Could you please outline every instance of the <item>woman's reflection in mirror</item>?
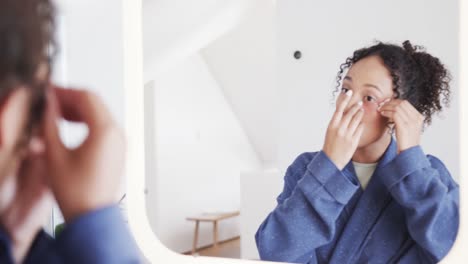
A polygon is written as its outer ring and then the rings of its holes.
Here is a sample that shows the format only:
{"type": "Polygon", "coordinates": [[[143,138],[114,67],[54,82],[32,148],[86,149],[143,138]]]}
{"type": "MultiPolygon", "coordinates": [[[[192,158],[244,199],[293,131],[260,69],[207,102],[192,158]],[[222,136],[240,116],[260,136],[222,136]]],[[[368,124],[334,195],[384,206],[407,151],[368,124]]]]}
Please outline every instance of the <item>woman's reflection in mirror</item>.
{"type": "Polygon", "coordinates": [[[401,45],[379,43],[355,51],[340,67],[337,78],[337,88],[336,109],[328,126],[322,150],[300,154],[288,168],[284,180],[284,189],[277,199],[277,206],[267,217],[257,231],[256,242],[261,258],[265,260],[305,263],[434,263],[439,261],[447,254],[455,240],[459,223],[459,188],[443,162],[435,156],[426,154],[420,144],[420,137],[424,127],[431,124],[432,116],[450,103],[450,74],[440,60],[428,53],[421,46],[414,46],[407,40],[401,45]]]}

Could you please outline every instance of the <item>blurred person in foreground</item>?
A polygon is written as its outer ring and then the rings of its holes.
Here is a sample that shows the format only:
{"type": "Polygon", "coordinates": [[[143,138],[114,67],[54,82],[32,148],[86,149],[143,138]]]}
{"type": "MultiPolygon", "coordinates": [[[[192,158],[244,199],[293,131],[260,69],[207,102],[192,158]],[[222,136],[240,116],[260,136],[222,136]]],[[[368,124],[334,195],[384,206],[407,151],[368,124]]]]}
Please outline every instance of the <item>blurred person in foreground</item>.
{"type": "Polygon", "coordinates": [[[50,62],[54,58],[47,52],[54,49],[55,8],[50,0],[0,0],[0,263],[140,263],[137,247],[116,204],[116,197],[123,169],[125,147],[123,134],[116,125],[107,109],[97,96],[84,90],[58,88],[50,82],[50,62]],[[86,124],[89,131],[88,136],[81,145],[73,149],[66,148],[59,137],[57,122],[62,119],[86,124]],[[54,239],[44,232],[42,228],[50,213],[54,198],[58,203],[66,223],[63,231],[54,239]]]}

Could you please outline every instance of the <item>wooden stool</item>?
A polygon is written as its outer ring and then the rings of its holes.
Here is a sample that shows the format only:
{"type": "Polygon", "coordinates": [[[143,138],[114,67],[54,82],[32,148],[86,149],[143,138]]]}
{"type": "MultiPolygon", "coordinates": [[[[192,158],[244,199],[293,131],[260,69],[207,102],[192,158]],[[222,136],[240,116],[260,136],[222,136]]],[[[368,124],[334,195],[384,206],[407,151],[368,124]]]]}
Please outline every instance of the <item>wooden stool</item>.
{"type": "Polygon", "coordinates": [[[195,230],[192,250],[192,254],[196,253],[199,228],[199,223],[202,222],[213,222],[213,247],[217,247],[218,245],[218,221],[219,221],[230,218],[240,215],[240,211],[233,211],[235,212],[217,213],[204,213],[200,215],[186,218],[189,221],[195,221],[195,230]]]}

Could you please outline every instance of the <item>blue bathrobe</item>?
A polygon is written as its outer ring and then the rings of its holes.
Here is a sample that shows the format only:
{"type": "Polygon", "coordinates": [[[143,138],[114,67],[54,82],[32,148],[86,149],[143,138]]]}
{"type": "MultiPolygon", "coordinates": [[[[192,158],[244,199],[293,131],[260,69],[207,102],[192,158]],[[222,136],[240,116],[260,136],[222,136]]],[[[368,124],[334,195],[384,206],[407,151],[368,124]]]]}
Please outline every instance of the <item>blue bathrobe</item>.
{"type": "MultiPolygon", "coordinates": [[[[117,205],[114,205],[83,214],[69,222],[55,240],[43,231],[39,232],[34,241],[23,263],[28,264],[44,263],[51,264],[59,264],[63,263],[72,264],[141,263],[139,252],[135,242],[127,226],[117,205]]],[[[14,264],[12,253],[12,242],[8,236],[6,231],[0,227],[0,263],[5,264],[14,264]]]]}
{"type": "Polygon", "coordinates": [[[362,191],[351,161],[341,172],[323,152],[302,153],[288,168],[284,180],[284,189],[277,199],[277,205],[260,226],[255,237],[261,259],[267,260],[302,263],[435,263],[442,259],[449,251],[455,240],[459,224],[459,188],[442,162],[431,154],[426,156],[420,146],[411,147],[397,155],[397,144],[393,138],[380,161],[366,189],[362,191]]]}

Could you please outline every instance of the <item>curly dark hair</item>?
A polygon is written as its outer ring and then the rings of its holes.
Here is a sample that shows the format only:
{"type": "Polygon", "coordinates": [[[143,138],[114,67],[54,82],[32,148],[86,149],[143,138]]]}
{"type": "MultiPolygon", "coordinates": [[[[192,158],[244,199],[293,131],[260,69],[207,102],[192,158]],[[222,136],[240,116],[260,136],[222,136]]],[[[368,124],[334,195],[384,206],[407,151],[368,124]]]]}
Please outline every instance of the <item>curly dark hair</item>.
{"type": "Polygon", "coordinates": [[[15,89],[19,87],[23,87],[29,90],[31,94],[30,113],[27,131],[28,132],[40,121],[45,104],[45,91],[50,74],[51,68],[50,63],[55,52],[55,42],[54,38],[55,24],[55,10],[54,6],[50,0],[2,0],[0,3],[0,101],[5,100],[10,93],[15,89]],[[39,80],[37,75],[40,67],[47,80],[39,80]]]}
{"type": "Polygon", "coordinates": [[[375,55],[380,57],[386,67],[390,72],[392,79],[395,98],[407,100],[425,117],[424,121],[425,125],[430,125],[432,120],[432,114],[442,111],[442,104],[448,107],[450,103],[450,87],[451,75],[439,59],[426,52],[424,47],[416,45],[413,46],[407,39],[401,46],[387,43],[377,42],[375,45],[357,50],[342,64],[336,78],[337,84],[334,94],[340,90],[343,73],[355,63],[364,58],[375,55]]]}

